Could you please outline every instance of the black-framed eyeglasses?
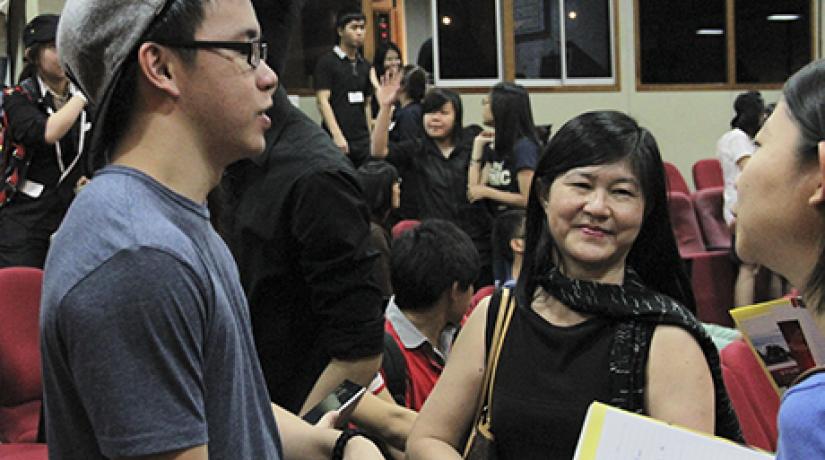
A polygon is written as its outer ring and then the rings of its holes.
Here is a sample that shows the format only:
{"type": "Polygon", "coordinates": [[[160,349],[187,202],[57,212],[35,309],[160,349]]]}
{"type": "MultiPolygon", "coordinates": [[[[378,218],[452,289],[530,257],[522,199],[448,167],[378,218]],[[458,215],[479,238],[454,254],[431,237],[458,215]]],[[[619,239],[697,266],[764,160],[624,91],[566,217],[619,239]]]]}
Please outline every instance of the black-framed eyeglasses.
{"type": "Polygon", "coordinates": [[[265,60],[268,54],[268,44],[262,40],[252,41],[209,41],[195,40],[184,42],[165,42],[157,41],[158,44],[171,47],[190,49],[207,49],[216,48],[233,50],[245,55],[248,63],[252,69],[256,69],[260,64],[261,61],[265,60]]]}

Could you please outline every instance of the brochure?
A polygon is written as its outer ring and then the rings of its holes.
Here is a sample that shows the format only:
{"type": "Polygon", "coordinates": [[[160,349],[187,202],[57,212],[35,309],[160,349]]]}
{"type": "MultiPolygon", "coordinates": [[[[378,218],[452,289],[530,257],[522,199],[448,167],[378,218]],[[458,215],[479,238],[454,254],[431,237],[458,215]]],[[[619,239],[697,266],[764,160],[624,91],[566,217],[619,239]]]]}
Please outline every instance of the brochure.
{"type": "Polygon", "coordinates": [[[736,444],[728,440],[697,432],[613,407],[599,402],[593,402],[588,410],[573,460],[652,460],[675,459],[730,460],[765,460],[774,459],[773,455],[736,444]]]}
{"type": "Polygon", "coordinates": [[[812,316],[799,298],[782,299],[755,305],[737,308],[730,312],[737,326],[752,349],[780,395],[803,372],[812,367],[825,364],[825,338],[816,326],[812,316]]]}

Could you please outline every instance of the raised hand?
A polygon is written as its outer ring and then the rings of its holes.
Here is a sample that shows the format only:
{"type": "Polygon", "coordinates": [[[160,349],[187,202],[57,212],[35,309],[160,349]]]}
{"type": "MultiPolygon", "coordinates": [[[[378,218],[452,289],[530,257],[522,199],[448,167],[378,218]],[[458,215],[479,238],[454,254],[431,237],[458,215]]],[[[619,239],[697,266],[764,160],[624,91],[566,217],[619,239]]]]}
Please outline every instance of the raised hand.
{"type": "Polygon", "coordinates": [[[386,70],[388,71],[380,78],[380,85],[375,95],[376,99],[380,106],[391,106],[397,101],[400,88],[400,84],[402,76],[401,72],[392,67],[386,70]]]}

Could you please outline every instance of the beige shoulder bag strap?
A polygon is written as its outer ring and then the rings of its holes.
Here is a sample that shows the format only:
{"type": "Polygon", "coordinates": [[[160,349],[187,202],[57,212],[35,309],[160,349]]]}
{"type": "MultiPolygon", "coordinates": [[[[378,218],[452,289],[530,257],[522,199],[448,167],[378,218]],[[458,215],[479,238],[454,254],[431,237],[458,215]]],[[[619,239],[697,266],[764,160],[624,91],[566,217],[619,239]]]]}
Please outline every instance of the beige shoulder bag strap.
{"type": "Polygon", "coordinates": [[[495,376],[502,345],[506,336],[515,306],[511,299],[511,289],[503,289],[501,296],[497,317],[486,365],[483,382],[473,426],[483,433],[488,438],[492,439],[491,424],[492,420],[491,411],[495,376]]]}

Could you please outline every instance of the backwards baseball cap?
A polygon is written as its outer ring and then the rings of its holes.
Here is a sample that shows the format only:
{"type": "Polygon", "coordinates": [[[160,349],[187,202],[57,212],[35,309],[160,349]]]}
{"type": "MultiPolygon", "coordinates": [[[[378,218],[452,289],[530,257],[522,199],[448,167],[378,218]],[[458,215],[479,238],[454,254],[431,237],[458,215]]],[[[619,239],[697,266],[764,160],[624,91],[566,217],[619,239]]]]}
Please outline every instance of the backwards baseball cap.
{"type": "Polygon", "coordinates": [[[110,106],[112,94],[123,72],[124,64],[129,56],[135,52],[147,30],[173,0],[67,0],[63,9],[63,13],[57,32],[57,45],[62,63],[69,77],[80,89],[95,108],[95,118],[91,135],[90,154],[94,157],[102,147],[103,131],[110,106]]]}
{"type": "Polygon", "coordinates": [[[56,33],[58,26],[59,16],[51,14],[44,14],[36,17],[29,22],[25,27],[23,31],[23,37],[24,47],[28,48],[38,43],[50,43],[55,41],[56,33]]]}

